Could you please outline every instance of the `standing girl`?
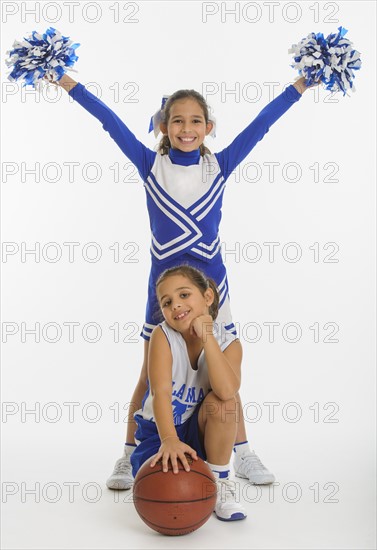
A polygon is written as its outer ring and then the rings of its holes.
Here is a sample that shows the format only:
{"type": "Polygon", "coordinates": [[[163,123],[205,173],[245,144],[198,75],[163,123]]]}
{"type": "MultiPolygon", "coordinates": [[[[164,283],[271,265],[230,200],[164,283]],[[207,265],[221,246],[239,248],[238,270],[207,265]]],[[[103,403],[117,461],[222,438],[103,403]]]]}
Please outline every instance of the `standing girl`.
{"type": "MultiPolygon", "coordinates": [[[[212,132],[214,124],[210,119],[207,105],[203,97],[195,90],[180,90],[169,97],[160,113],[161,121],[159,127],[163,135],[158,152],[152,151],[140,142],[114,112],[79,83],[64,74],[57,83],[67,91],[69,95],[100,121],[105,129],[138,170],[145,186],[151,231],[151,266],[145,322],[142,333],[144,340],[144,359],[140,377],[132,397],[124,454],[116,463],[113,474],[107,481],[107,487],[114,489],[129,489],[132,484],[130,457],[135,447],[134,434],[136,427],[132,414],[140,408],[142,399],[147,389],[148,342],[156,324],[155,313],[158,309],[155,287],[159,275],[166,269],[183,262],[196,267],[215,280],[220,292],[220,299],[218,321],[227,333],[236,334],[230,311],[227,273],[221,256],[219,228],[223,195],[227,179],[231,173],[268,131],[270,127],[299,99],[306,88],[304,77],[300,79],[267,105],[251,123],[240,133],[228,147],[216,154],[211,154],[203,143],[206,136],[212,132]]],[[[248,479],[251,483],[262,484],[273,483],[274,477],[249,448],[244,421],[240,418],[234,448],[234,468],[237,476],[248,479]]],[[[241,408],[240,397],[236,396],[241,408]]]]}
{"type": "Polygon", "coordinates": [[[241,520],[247,516],[245,510],[236,498],[234,483],[229,480],[230,458],[236,435],[239,409],[236,397],[240,384],[242,351],[240,343],[234,334],[227,332],[220,326],[214,331],[213,322],[217,317],[219,297],[215,282],[193,267],[184,265],[166,270],[156,282],[157,298],[165,321],[153,330],[149,350],[148,373],[149,387],[141,409],[134,414],[138,426],[135,436],[138,445],[131,458],[134,475],[147,459],[155,455],[151,463],[152,468],[161,457],[163,470],[168,472],[168,461],[172,464],[173,473],[178,473],[178,459],[188,471],[189,467],[185,452],[195,460],[197,455],[206,460],[215,477],[217,485],[217,497],[215,512],[219,519],[225,521],[241,520]]]}

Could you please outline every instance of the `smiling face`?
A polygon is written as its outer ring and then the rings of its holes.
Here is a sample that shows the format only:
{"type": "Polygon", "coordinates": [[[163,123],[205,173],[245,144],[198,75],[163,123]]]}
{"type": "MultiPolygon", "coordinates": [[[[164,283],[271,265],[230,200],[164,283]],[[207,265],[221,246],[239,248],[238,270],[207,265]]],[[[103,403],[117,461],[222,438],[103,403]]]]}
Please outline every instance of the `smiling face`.
{"type": "Polygon", "coordinates": [[[169,118],[167,123],[162,123],[160,127],[163,134],[168,135],[170,142],[172,148],[187,152],[198,149],[205,139],[205,136],[209,134],[213,126],[212,122],[206,122],[203,110],[199,103],[195,99],[187,98],[186,99],[178,100],[173,103],[170,109],[169,118]]]}
{"type": "Polygon", "coordinates": [[[163,316],[167,323],[178,332],[183,333],[189,330],[192,320],[200,316],[208,313],[208,307],[212,304],[214,295],[212,289],[208,288],[203,295],[200,289],[188,278],[183,275],[172,275],[163,280],[157,287],[157,295],[163,316]]]}

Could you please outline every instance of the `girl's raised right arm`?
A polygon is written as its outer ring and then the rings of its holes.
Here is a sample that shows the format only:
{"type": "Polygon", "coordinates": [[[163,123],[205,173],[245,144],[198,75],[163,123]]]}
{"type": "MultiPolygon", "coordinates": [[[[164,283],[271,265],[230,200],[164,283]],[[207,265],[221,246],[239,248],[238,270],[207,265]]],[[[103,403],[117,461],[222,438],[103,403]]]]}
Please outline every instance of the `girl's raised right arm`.
{"type": "Polygon", "coordinates": [[[68,92],[69,95],[102,123],[104,130],[108,132],[123,152],[137,168],[143,180],[147,178],[155,159],[156,153],[141,143],[116,114],[99,99],[90,92],[80,83],[79,84],[66,74],[56,83],[68,92]]]}

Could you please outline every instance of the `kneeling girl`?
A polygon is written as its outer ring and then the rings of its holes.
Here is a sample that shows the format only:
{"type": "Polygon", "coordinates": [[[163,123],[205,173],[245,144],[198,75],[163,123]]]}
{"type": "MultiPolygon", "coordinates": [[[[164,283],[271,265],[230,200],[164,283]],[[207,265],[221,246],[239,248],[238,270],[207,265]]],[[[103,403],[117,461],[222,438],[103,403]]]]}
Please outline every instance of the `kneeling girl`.
{"type": "Polygon", "coordinates": [[[229,480],[230,460],[236,436],[240,405],[236,395],[240,387],[242,350],[239,340],[228,331],[215,323],[219,301],[219,296],[215,283],[200,271],[188,265],[182,265],[166,270],[159,278],[156,285],[156,292],[164,321],[155,328],[150,341],[148,367],[148,388],[143,400],[142,408],[134,414],[138,427],[134,436],[138,445],[131,457],[134,476],[145,461],[155,454],[151,467],[162,458],[163,471],[167,471],[170,460],[174,474],[178,474],[178,459],[188,471],[189,467],[185,452],[195,460],[199,456],[207,462],[217,481],[218,493],[215,511],[218,518],[225,521],[241,520],[246,517],[245,508],[236,502],[234,484],[229,480]]]}

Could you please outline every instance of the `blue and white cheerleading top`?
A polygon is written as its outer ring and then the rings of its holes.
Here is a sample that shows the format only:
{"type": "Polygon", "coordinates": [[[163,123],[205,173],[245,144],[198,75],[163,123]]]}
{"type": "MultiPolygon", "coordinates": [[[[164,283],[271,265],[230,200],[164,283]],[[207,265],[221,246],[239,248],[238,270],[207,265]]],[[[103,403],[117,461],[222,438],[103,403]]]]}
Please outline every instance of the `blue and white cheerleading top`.
{"type": "MultiPolygon", "coordinates": [[[[149,339],[151,332],[160,319],[155,316],[159,309],[155,293],[155,284],[158,277],[165,269],[183,263],[187,263],[196,267],[215,280],[220,290],[220,312],[228,297],[228,287],[226,270],[221,255],[219,229],[223,196],[226,182],[231,173],[268,131],[271,125],[279,119],[302,95],[293,86],[289,86],[263,109],[258,115],[234,140],[231,144],[220,152],[201,156],[199,149],[189,152],[184,152],[171,148],[168,155],[163,155],[146,147],[134,135],[115,113],[79,83],[68,94],[101,122],[103,126],[124,153],[136,167],[144,183],[146,193],[151,233],[151,255],[152,263],[148,289],[148,300],[145,323],[142,335],[145,339],[149,339]]],[[[227,324],[229,330],[235,331],[228,306],[229,313],[227,324]]]]}
{"type": "MultiPolygon", "coordinates": [[[[203,349],[199,356],[196,371],[192,368],[188,354],[186,343],[181,334],[173,329],[164,321],[160,325],[166,336],[170,347],[172,358],[172,403],[174,424],[179,425],[185,422],[193,413],[196,406],[200,404],[211,389],[205,357],[203,349]]],[[[142,409],[135,412],[135,416],[140,416],[146,420],[155,422],[153,410],[153,399],[148,388],[143,400],[142,409]]],[[[221,350],[223,351],[234,341],[236,337],[227,331],[224,331],[215,324],[214,329],[214,334],[219,344],[221,350]]]]}

